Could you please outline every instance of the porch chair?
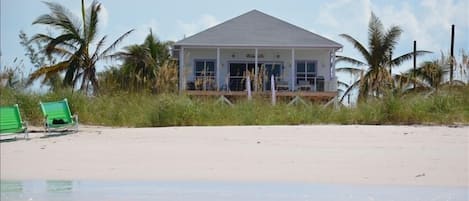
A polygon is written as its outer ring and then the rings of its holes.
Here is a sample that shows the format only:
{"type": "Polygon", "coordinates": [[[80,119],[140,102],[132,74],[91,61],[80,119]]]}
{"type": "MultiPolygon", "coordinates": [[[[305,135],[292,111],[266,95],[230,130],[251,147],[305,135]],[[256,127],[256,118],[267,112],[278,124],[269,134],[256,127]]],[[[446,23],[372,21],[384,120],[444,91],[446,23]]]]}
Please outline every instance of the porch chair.
{"type": "Polygon", "coordinates": [[[276,85],[276,90],[279,91],[287,91],[289,90],[289,86],[288,81],[283,80],[279,80],[276,85]]]}
{"type": "Polygon", "coordinates": [[[74,132],[78,132],[78,115],[71,115],[71,114],[67,99],[66,98],[60,101],[50,102],[40,102],[41,109],[44,116],[44,121],[45,135],[50,134],[51,129],[67,129],[71,128],[74,132]]]}
{"type": "Polygon", "coordinates": [[[16,105],[8,106],[1,106],[0,109],[0,136],[6,136],[15,135],[21,133],[23,134],[25,139],[29,138],[28,137],[27,122],[23,121],[22,120],[19,109],[18,104],[14,104],[16,105]]]}
{"type": "Polygon", "coordinates": [[[307,91],[311,91],[312,89],[312,85],[306,80],[299,80],[297,87],[297,90],[307,91]]]}

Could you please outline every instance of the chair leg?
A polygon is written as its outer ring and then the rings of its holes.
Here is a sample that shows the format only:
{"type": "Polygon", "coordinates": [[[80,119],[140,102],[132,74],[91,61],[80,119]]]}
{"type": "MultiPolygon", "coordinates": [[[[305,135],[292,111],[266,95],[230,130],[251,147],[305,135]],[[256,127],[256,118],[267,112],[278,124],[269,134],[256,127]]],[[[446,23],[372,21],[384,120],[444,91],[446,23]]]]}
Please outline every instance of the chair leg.
{"type": "Polygon", "coordinates": [[[78,129],[79,126],[78,115],[77,116],[76,114],[72,116],[75,118],[75,133],[79,133],[78,132],[79,127],[78,129]]]}
{"type": "Polygon", "coordinates": [[[25,121],[23,123],[24,129],[25,127],[24,134],[24,139],[29,139],[29,136],[28,123],[29,122],[25,121]]]}

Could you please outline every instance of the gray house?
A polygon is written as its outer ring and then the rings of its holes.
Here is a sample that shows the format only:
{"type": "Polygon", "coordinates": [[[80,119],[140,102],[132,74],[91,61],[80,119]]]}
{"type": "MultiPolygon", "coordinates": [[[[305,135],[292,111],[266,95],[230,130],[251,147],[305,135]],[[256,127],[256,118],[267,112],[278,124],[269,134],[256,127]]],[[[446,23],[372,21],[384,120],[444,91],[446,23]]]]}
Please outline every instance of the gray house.
{"type": "Polygon", "coordinates": [[[274,76],[275,87],[279,95],[297,93],[315,95],[321,94],[325,96],[334,97],[337,93],[337,81],[335,75],[335,52],[342,48],[341,44],[256,10],[251,11],[179,41],[175,43],[173,52],[179,61],[179,87],[182,92],[193,94],[203,92],[214,95],[223,94],[245,94],[247,79],[253,80],[251,86],[253,93],[268,93],[271,89],[271,76],[274,76]]]}

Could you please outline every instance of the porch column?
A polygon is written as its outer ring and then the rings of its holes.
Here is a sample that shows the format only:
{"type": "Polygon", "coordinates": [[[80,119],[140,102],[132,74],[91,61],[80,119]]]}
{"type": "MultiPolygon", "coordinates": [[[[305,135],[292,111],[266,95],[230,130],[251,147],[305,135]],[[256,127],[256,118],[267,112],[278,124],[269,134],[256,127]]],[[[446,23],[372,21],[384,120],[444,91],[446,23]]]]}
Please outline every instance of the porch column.
{"type": "Polygon", "coordinates": [[[185,80],[184,75],[184,47],[181,47],[181,49],[179,53],[179,88],[181,94],[185,89],[184,80],[185,80]]]}
{"type": "Polygon", "coordinates": [[[328,83],[327,84],[327,91],[332,91],[336,90],[332,88],[331,85],[333,85],[337,83],[338,82],[332,82],[334,81],[336,76],[335,75],[335,62],[336,58],[335,51],[334,49],[331,50],[330,59],[330,78],[328,83]]]}
{"type": "Polygon", "coordinates": [[[256,48],[255,51],[255,70],[254,85],[254,91],[257,91],[258,87],[258,48],[256,48]]]}
{"type": "Polygon", "coordinates": [[[217,53],[216,51],[217,56],[216,61],[217,59],[216,74],[216,81],[217,91],[221,90],[220,89],[220,84],[219,82],[220,78],[219,80],[220,74],[220,48],[217,48],[217,53]]]}
{"type": "Polygon", "coordinates": [[[291,87],[292,85],[291,91],[295,91],[295,83],[296,85],[295,80],[296,80],[295,69],[295,50],[293,47],[291,50],[291,83],[292,81],[291,87]]]}

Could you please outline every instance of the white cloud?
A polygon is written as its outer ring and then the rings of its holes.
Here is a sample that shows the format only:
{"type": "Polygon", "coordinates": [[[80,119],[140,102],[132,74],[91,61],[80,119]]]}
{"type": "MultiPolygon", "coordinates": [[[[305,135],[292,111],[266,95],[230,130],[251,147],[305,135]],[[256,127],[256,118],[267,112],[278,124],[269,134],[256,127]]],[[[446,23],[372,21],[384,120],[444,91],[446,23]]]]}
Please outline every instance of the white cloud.
{"type": "Polygon", "coordinates": [[[219,22],[214,16],[207,14],[203,14],[198,18],[190,22],[186,22],[179,20],[177,21],[178,27],[181,31],[181,33],[184,33],[186,37],[194,34],[210,27],[217,25],[219,22]]]}
{"type": "MultiPolygon", "coordinates": [[[[399,25],[404,31],[401,41],[405,41],[408,45],[410,50],[411,45],[411,41],[416,40],[417,42],[418,49],[424,49],[438,53],[442,51],[446,52],[449,48],[451,24],[456,24],[456,28],[460,35],[456,36],[456,40],[465,38],[462,36],[469,33],[466,32],[469,28],[467,12],[468,7],[468,3],[464,1],[438,0],[425,0],[413,6],[413,7],[406,3],[402,3],[401,5],[389,5],[382,8],[379,16],[385,24],[389,25],[392,24],[399,25]]],[[[460,47],[464,49],[468,47],[460,47]]]]}
{"type": "Polygon", "coordinates": [[[315,30],[319,30],[318,34],[325,36],[340,43],[344,46],[343,52],[339,54],[359,58],[354,50],[343,38],[339,37],[339,34],[345,33],[353,37],[362,42],[366,42],[367,32],[367,26],[371,11],[372,6],[370,0],[338,0],[336,1],[332,1],[322,5],[318,10],[319,12],[313,21],[321,28],[320,30],[316,28],[315,30]]]}

